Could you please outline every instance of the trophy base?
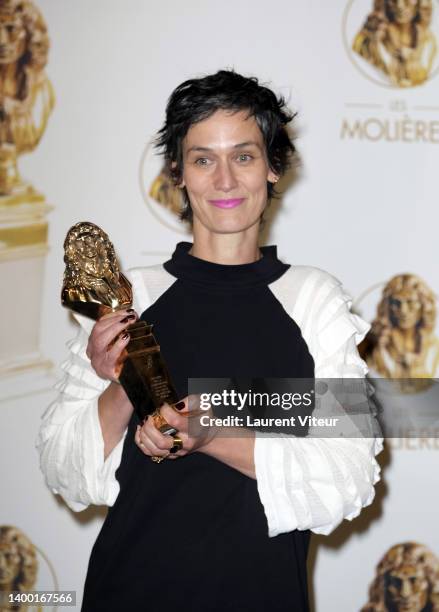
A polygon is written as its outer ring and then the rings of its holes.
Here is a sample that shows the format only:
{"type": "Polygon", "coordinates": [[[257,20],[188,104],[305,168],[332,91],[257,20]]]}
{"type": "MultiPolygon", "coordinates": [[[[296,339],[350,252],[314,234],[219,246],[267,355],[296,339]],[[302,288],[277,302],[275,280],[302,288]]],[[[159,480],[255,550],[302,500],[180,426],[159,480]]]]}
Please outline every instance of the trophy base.
{"type": "MultiPolygon", "coordinates": [[[[176,391],[173,386],[165,364],[160,353],[160,348],[152,332],[152,326],[143,321],[138,321],[127,328],[131,338],[126,348],[122,370],[119,379],[138,416],[140,422],[158,410],[163,403],[175,404],[179,399],[176,391]]],[[[171,430],[162,433],[172,434],[171,430]]]]}
{"type": "Polygon", "coordinates": [[[14,304],[12,309],[8,300],[4,300],[0,306],[0,335],[2,339],[0,350],[0,378],[23,374],[31,370],[49,370],[54,365],[41,354],[40,339],[41,314],[45,261],[48,250],[47,235],[48,231],[47,212],[52,208],[46,204],[42,196],[30,187],[21,194],[25,199],[18,202],[19,193],[12,196],[0,196],[0,277],[2,286],[6,288],[14,288],[14,304]],[[31,191],[35,196],[34,201],[29,200],[28,196],[31,191]]]}
{"type": "Polygon", "coordinates": [[[20,182],[16,185],[13,188],[10,192],[0,194],[0,205],[10,207],[30,203],[41,203],[45,202],[45,198],[43,194],[39,192],[29,183],[20,182]]]}

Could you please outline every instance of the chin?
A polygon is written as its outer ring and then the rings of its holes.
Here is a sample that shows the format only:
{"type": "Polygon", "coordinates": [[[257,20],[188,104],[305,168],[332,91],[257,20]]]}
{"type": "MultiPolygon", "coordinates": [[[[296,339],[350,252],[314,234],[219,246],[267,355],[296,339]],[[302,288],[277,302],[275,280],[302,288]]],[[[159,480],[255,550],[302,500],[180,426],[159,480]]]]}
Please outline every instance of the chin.
{"type": "Polygon", "coordinates": [[[197,215],[194,210],[194,216],[198,217],[198,222],[209,230],[214,232],[223,233],[235,233],[244,231],[258,223],[265,207],[258,211],[240,210],[236,209],[232,210],[224,210],[218,209],[203,211],[205,214],[197,215]]]}
{"type": "Polygon", "coordinates": [[[232,218],[214,219],[210,219],[208,223],[204,225],[212,232],[225,234],[226,233],[237,233],[242,232],[250,228],[259,223],[259,216],[253,219],[245,219],[247,220],[232,218]]]}

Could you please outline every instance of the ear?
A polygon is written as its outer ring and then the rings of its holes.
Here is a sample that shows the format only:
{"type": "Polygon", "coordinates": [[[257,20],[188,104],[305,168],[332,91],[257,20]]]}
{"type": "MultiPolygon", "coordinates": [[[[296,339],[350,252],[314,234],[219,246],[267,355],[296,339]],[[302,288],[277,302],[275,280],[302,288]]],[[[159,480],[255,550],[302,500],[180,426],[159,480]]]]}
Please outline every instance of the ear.
{"type": "Polygon", "coordinates": [[[279,180],[279,176],[276,174],[270,169],[268,172],[267,179],[267,181],[271,183],[275,183],[279,180]]]}
{"type": "MultiPolygon", "coordinates": [[[[177,184],[175,184],[176,187],[181,189],[185,187],[185,183],[183,178],[181,178],[181,181],[177,184]]],[[[176,167],[177,163],[174,161],[175,162],[171,162],[171,170],[176,167]]]]}

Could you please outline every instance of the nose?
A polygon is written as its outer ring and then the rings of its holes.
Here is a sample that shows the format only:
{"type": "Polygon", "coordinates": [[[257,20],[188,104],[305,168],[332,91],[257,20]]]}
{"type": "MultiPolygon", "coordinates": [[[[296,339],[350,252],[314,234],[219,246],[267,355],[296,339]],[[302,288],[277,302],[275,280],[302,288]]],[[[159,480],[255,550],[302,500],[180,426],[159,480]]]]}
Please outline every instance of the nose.
{"type": "Polygon", "coordinates": [[[410,310],[409,305],[406,301],[402,301],[400,307],[400,313],[404,315],[406,315],[408,314],[410,310]]]}
{"type": "Polygon", "coordinates": [[[238,185],[233,169],[228,161],[222,161],[217,164],[217,167],[215,171],[214,184],[215,189],[219,191],[226,192],[232,191],[238,185]]]}
{"type": "Polygon", "coordinates": [[[403,580],[401,591],[401,594],[403,598],[408,598],[412,594],[412,590],[410,585],[409,580],[403,580]]]}

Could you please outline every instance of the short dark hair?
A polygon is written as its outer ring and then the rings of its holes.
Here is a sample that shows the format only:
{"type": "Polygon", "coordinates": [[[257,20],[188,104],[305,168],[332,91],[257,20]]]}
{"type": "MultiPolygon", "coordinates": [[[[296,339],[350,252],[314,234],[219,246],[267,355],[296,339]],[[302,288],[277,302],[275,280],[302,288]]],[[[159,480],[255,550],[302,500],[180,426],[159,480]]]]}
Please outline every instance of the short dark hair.
{"type": "MultiPolygon", "coordinates": [[[[287,131],[286,125],[293,120],[297,113],[291,113],[286,106],[285,99],[281,96],[277,97],[271,89],[259,84],[257,77],[246,77],[237,73],[233,70],[221,70],[216,73],[199,78],[186,80],[173,91],[167,103],[165,123],[158,133],[154,145],[164,156],[166,169],[177,186],[181,182],[183,167],[183,140],[192,125],[209,117],[219,109],[234,111],[247,110],[249,117],[254,116],[263,136],[270,169],[279,176],[283,175],[291,165],[297,153],[294,144],[287,131]]],[[[185,207],[181,213],[180,218],[191,222],[194,217],[187,192],[184,187],[183,192],[185,207]]],[[[267,182],[268,201],[277,194],[272,183],[267,182]]]]}

